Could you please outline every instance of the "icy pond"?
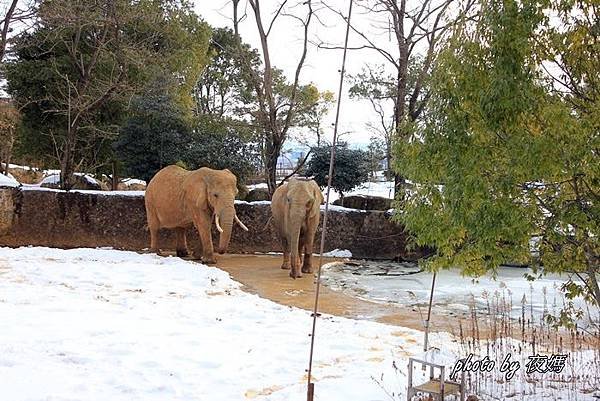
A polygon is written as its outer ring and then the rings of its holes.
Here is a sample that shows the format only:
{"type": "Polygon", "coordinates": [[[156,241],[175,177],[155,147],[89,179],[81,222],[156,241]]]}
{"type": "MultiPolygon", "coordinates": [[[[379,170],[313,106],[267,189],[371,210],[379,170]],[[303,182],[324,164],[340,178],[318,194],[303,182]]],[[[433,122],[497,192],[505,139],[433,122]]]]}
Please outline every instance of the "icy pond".
{"type": "MultiPolygon", "coordinates": [[[[510,311],[511,318],[517,319],[524,314],[526,320],[532,317],[537,321],[547,313],[558,314],[566,301],[560,290],[561,285],[567,280],[566,276],[548,275],[534,281],[528,281],[525,277],[525,273],[532,273],[529,268],[507,267],[498,268],[496,280],[490,276],[475,278],[462,276],[458,270],[447,270],[439,272],[436,279],[433,301],[433,309],[439,315],[453,317],[470,315],[474,309],[479,313],[499,314],[510,311]]],[[[403,262],[363,261],[336,262],[325,265],[322,276],[324,284],[331,288],[360,298],[382,303],[391,303],[408,307],[425,317],[427,311],[432,281],[432,273],[423,271],[414,263],[403,262]]],[[[574,305],[581,308],[587,313],[581,323],[585,325],[589,319],[586,306],[582,299],[574,299],[574,305]]]]}

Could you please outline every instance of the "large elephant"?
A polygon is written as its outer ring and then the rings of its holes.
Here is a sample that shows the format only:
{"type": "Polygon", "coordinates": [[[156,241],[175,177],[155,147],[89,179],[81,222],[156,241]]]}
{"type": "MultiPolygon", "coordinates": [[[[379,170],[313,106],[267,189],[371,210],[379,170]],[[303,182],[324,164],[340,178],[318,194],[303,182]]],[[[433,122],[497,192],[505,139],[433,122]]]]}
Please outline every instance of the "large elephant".
{"type": "Polygon", "coordinates": [[[177,241],[176,249],[178,256],[186,256],[188,252],[185,234],[185,229],[193,224],[196,228],[200,236],[203,252],[202,260],[206,263],[215,263],[211,231],[213,219],[220,234],[219,244],[217,250],[220,254],[225,253],[228,247],[234,221],[247,231],[246,227],[237,217],[234,206],[234,199],[237,193],[237,178],[228,170],[215,170],[204,167],[193,171],[189,171],[175,165],[170,165],[160,170],[148,184],[145,195],[145,201],[148,225],[151,238],[151,251],[158,252],[158,233],[160,228],[175,229],[177,241]]]}
{"type": "Polygon", "coordinates": [[[284,259],[281,268],[286,270],[291,268],[290,275],[293,278],[302,277],[301,273],[312,273],[312,258],[314,238],[320,219],[320,206],[324,199],[319,187],[314,180],[296,178],[292,178],[289,182],[277,188],[273,195],[271,204],[273,223],[282,241],[284,259]],[[304,254],[303,261],[299,258],[304,254]],[[299,264],[302,264],[301,272],[299,264]]]}

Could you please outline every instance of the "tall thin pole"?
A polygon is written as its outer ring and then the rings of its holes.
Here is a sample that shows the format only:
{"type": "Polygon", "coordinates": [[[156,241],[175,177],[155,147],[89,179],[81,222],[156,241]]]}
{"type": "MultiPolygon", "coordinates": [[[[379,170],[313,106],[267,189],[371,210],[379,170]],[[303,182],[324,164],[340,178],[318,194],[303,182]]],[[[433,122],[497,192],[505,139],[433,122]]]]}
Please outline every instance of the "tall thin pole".
{"type": "Polygon", "coordinates": [[[437,273],[435,271],[432,278],[432,280],[429,303],[428,310],[427,319],[425,323],[424,349],[425,353],[428,349],[428,342],[430,323],[431,314],[433,297],[435,285],[436,277],[437,273]]]}
{"type": "Polygon", "coordinates": [[[313,401],[314,391],[314,383],[312,383],[312,368],[315,338],[316,324],[318,313],[318,304],[320,291],[321,275],[323,261],[323,257],[327,228],[329,205],[330,193],[334,168],[340,110],[342,93],[345,71],[345,67],[347,51],[353,0],[350,0],[349,5],[348,15],[346,19],[347,23],[345,37],[342,64],[340,75],[336,113],[330,159],[324,216],[321,235],[319,262],[317,274],[316,285],[315,299],[312,317],[312,325],[310,351],[307,379],[308,388],[307,389],[307,401],[313,401]]]}

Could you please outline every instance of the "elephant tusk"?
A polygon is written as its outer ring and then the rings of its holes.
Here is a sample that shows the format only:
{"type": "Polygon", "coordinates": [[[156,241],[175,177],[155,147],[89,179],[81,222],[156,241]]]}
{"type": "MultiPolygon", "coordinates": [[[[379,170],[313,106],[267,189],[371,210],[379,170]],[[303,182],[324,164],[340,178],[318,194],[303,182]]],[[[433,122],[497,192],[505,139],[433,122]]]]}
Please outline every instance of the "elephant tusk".
{"type": "Polygon", "coordinates": [[[249,231],[247,227],[243,224],[237,216],[237,215],[234,216],[235,222],[237,222],[243,230],[248,231],[249,231]]]}
{"type": "Polygon", "coordinates": [[[222,229],[220,225],[219,220],[218,214],[215,214],[215,222],[217,229],[220,233],[223,233],[224,230],[222,229]]]}

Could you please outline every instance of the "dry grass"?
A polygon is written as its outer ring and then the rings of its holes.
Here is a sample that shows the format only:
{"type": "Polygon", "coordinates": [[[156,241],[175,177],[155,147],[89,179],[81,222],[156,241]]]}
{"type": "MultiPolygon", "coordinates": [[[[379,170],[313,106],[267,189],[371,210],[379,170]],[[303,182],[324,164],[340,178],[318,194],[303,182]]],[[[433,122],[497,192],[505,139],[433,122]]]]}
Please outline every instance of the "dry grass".
{"type": "MultiPolygon", "coordinates": [[[[462,359],[473,353],[472,362],[487,357],[495,363],[495,368],[490,372],[467,372],[466,377],[466,395],[474,394],[481,400],[579,400],[582,394],[600,394],[600,330],[597,311],[588,310],[568,327],[556,325],[551,317],[560,315],[561,310],[569,306],[569,302],[556,287],[551,300],[547,300],[547,290],[543,294],[543,313],[535,312],[532,304],[524,297],[517,302],[512,299],[512,292],[506,287],[493,293],[482,293],[485,305],[477,304],[473,295],[468,306],[468,312],[461,317],[444,321],[440,319],[434,320],[433,331],[447,331],[453,335],[458,344],[434,344],[437,348],[452,350],[462,359]],[[544,355],[549,357],[554,354],[567,354],[563,372],[527,373],[527,364],[531,355],[544,355]],[[512,361],[518,361],[520,365],[514,376],[509,381],[499,367],[509,353],[512,361]]],[[[426,311],[416,305],[422,317],[426,315],[426,311]]]]}
{"type": "Polygon", "coordinates": [[[25,184],[37,184],[43,179],[44,175],[42,172],[36,169],[9,168],[9,173],[13,175],[18,182],[25,184]]]}
{"type": "Polygon", "coordinates": [[[557,302],[556,297],[550,306],[544,293],[544,314],[537,316],[524,297],[517,305],[521,312],[518,320],[510,316],[514,306],[510,290],[506,288],[493,294],[483,294],[486,301],[486,308],[477,308],[474,298],[471,302],[469,318],[460,320],[458,333],[452,333],[459,339],[461,355],[475,354],[478,360],[486,356],[495,362],[496,368],[490,372],[473,372],[468,375],[466,386],[468,394],[477,394],[481,400],[506,399],[553,399],[576,400],[579,394],[591,393],[600,390],[600,330],[596,322],[591,321],[585,327],[575,323],[569,327],[559,327],[549,322],[546,316],[556,316],[568,302],[564,298],[557,302]],[[549,372],[528,374],[526,365],[529,361],[529,357],[537,354],[549,356],[553,354],[567,354],[564,370],[560,373],[549,372]],[[511,380],[506,380],[499,368],[508,353],[512,356],[511,360],[520,362],[520,368],[511,380]]]}

